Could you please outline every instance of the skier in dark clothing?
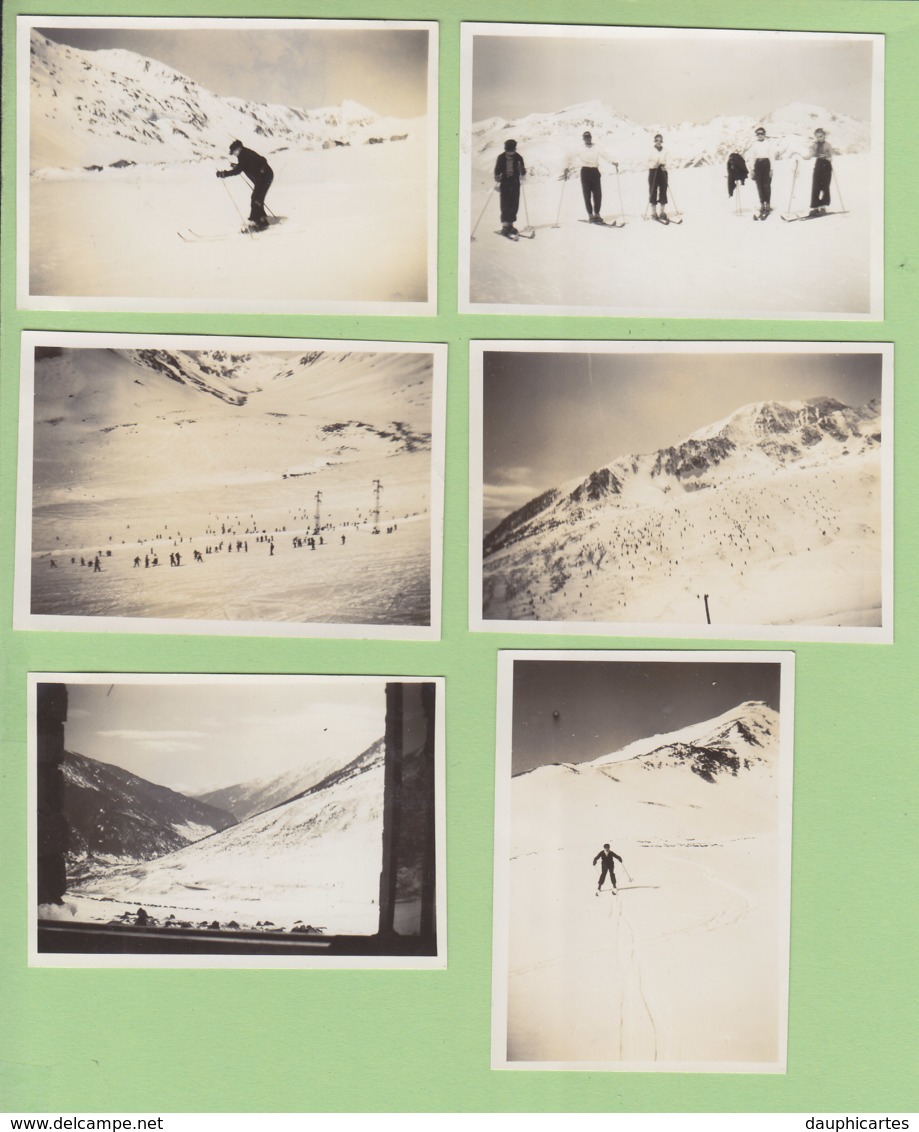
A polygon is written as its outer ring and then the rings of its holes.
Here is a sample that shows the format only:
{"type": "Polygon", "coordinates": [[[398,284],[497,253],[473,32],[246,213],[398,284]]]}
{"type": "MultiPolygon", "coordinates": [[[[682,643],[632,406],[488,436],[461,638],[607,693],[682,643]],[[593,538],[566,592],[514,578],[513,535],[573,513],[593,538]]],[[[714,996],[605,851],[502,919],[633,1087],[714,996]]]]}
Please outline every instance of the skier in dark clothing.
{"type": "Polygon", "coordinates": [[[269,226],[264,205],[265,197],[273,181],[274,175],[273,171],[265,158],[254,151],[244,147],[240,141],[236,140],[230,144],[230,154],[235,158],[236,164],[228,170],[217,170],[216,177],[223,178],[245,174],[252,184],[249,221],[256,230],[261,231],[269,226]]]}
{"type": "Polygon", "coordinates": [[[810,216],[822,215],[831,202],[832,161],[833,153],[832,147],[826,140],[826,132],[822,129],[816,129],[815,134],[815,139],[811,144],[809,157],[814,159],[814,165],[810,209],[810,216]]]}
{"type": "Polygon", "coordinates": [[[608,873],[612,889],[615,893],[616,887],[616,881],[614,869],[614,860],[618,860],[622,864],[622,858],[610,849],[609,843],[604,843],[603,849],[597,854],[593,860],[593,866],[601,861],[601,871],[598,883],[597,890],[599,892],[608,873]]]}
{"type": "Polygon", "coordinates": [[[521,178],[526,176],[526,168],[522,156],[516,152],[516,140],[508,139],[504,144],[504,152],[497,158],[494,174],[500,196],[502,235],[518,235],[515,225],[519,206],[521,178]]]}
{"type": "Polygon", "coordinates": [[[648,159],[649,204],[652,210],[652,216],[660,220],[667,221],[666,207],[668,203],[668,188],[669,182],[668,167],[670,159],[669,154],[664,148],[662,134],[655,134],[654,143],[648,159]]]}

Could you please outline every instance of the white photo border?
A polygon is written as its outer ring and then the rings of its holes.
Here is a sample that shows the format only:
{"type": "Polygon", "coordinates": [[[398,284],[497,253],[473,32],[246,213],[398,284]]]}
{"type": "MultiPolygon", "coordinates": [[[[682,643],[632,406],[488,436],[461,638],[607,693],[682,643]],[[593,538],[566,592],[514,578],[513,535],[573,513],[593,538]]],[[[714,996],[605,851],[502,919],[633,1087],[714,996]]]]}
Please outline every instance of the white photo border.
{"type": "Polygon", "coordinates": [[[865,32],[837,32],[607,25],[465,22],[461,24],[458,260],[457,279],[458,311],[462,314],[486,313],[559,315],[593,317],[648,317],[850,321],[884,321],[884,95],[885,35],[865,32]],[[662,40],[669,38],[736,41],[787,39],[801,42],[861,40],[872,43],[871,118],[872,156],[869,188],[874,206],[872,211],[869,262],[869,308],[857,312],[811,311],[699,310],[596,306],[566,303],[552,304],[474,302],[471,297],[471,260],[473,220],[471,142],[473,122],[473,56],[476,36],[584,39],[609,38],[662,40]]]}
{"type": "Polygon", "coordinates": [[[17,224],[16,254],[17,306],[28,311],[95,311],[166,312],[339,315],[429,316],[437,314],[437,291],[439,91],[439,25],[437,21],[239,17],[165,17],[23,15],[17,16],[16,62],[16,160],[17,224]],[[29,162],[30,138],[30,30],[54,26],[58,28],[195,30],[208,29],[276,30],[312,28],[318,30],[424,30],[428,32],[427,105],[427,174],[426,197],[427,216],[426,299],[420,302],[327,300],[195,299],[177,299],[169,296],[153,297],[32,295],[30,281],[30,224],[31,206],[29,162]]]}
{"type": "Polygon", "coordinates": [[[27,684],[27,909],[27,950],[29,967],[78,968],[202,968],[446,970],[447,946],[445,732],[445,677],[437,676],[310,674],[133,673],[95,672],[27,672],[27,684]],[[378,685],[382,694],[387,684],[432,684],[436,687],[434,735],[435,751],[435,780],[436,926],[437,954],[430,956],[369,955],[265,956],[90,954],[38,952],[37,938],[37,686],[46,683],[78,684],[183,685],[223,685],[242,689],[256,685],[290,685],[355,684],[378,685]]]}
{"type": "Polygon", "coordinates": [[[637,1072],[782,1074],[786,1073],[790,984],[790,937],[792,885],[792,824],[796,655],[792,652],[765,650],[528,650],[508,649],[497,652],[497,681],[492,989],[491,1069],[523,1071],[539,1070],[637,1072]],[[776,943],[780,964],[778,996],[778,1057],[775,1063],[645,1062],[546,1062],[512,1061],[507,1058],[510,873],[511,761],[513,737],[514,668],[518,661],[548,661],[622,663],[751,664],[778,665],[780,670],[780,762],[778,780],[778,842],[781,856],[776,862],[781,919],[776,925],[776,943]]]}
{"type": "MultiPolygon", "coordinates": [[[[509,632],[529,634],[746,640],[770,642],[893,643],[894,631],[894,344],[877,342],[724,341],[542,340],[477,340],[470,341],[469,534],[469,630],[476,632],[509,632]],[[877,354],[882,362],[881,451],[881,623],[880,627],[800,625],[779,626],[738,624],[710,625],[700,624],[592,621],[531,621],[487,619],[482,616],[483,578],[482,543],[484,480],[483,453],[484,354],[500,352],[546,354],[749,354],[877,354]]],[[[612,459],[628,453],[615,453],[612,459]]]]}
{"type": "Polygon", "coordinates": [[[13,628],[40,631],[117,632],[243,636],[438,641],[441,635],[442,601],[447,345],[438,343],[249,337],[238,335],[195,335],[33,331],[22,331],[20,346],[20,405],[13,613],[13,628]],[[44,346],[78,349],[170,348],[180,350],[211,350],[292,352],[318,350],[338,353],[353,352],[430,355],[432,359],[431,447],[430,624],[421,626],[307,622],[220,621],[199,619],[41,614],[31,613],[34,405],[34,370],[35,348],[44,346]]]}

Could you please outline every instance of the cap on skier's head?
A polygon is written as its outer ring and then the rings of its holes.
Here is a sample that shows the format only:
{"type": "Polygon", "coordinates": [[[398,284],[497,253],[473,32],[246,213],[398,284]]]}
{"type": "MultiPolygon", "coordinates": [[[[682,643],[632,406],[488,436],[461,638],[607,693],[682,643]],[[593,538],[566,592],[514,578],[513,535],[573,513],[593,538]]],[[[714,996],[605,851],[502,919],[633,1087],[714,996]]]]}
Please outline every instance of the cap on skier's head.
{"type": "Polygon", "coordinates": [[[590,131],[585,131],[582,136],[583,139],[587,139],[588,140],[592,139],[592,135],[590,131]]]}
{"type": "Polygon", "coordinates": [[[229,147],[229,152],[232,154],[243,148],[242,143],[238,140],[234,140],[229,147]]]}
{"type": "Polygon", "coordinates": [[[815,131],[815,137],[826,137],[826,131],[822,128],[817,128],[815,131]]]}
{"type": "Polygon", "coordinates": [[[610,847],[609,843],[604,843],[604,849],[609,849],[610,847]]]}
{"type": "Polygon", "coordinates": [[[756,135],[760,135],[765,136],[766,132],[765,127],[757,127],[755,131],[756,135]]]}
{"type": "Polygon", "coordinates": [[[511,151],[515,151],[517,144],[515,139],[507,139],[504,144],[505,151],[509,152],[511,151]]]}
{"type": "Polygon", "coordinates": [[[659,141],[663,142],[663,138],[662,135],[658,133],[654,136],[654,140],[655,142],[659,141]]]}

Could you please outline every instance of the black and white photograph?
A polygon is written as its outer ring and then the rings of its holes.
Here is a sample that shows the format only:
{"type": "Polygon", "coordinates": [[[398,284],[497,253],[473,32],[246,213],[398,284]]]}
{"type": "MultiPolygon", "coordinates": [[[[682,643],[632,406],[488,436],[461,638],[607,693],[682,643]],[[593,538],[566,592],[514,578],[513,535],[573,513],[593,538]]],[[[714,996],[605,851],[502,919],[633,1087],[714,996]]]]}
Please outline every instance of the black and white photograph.
{"type": "Polygon", "coordinates": [[[893,561],[892,345],[879,343],[575,342],[473,342],[471,346],[470,527],[470,627],[476,630],[879,643],[892,641],[893,561]]]}
{"type": "Polygon", "coordinates": [[[18,76],[19,306],[34,309],[202,310],[305,313],[433,314],[436,309],[437,23],[389,21],[278,19],[179,19],[25,16],[18,18],[18,76]]]}
{"type": "Polygon", "coordinates": [[[107,335],[28,332],[23,335],[15,608],[16,628],[418,639],[438,639],[440,620],[446,346],[412,343],[142,335],[107,335]]]}
{"type": "Polygon", "coordinates": [[[883,35],[598,26],[466,23],[462,28],[462,58],[459,283],[459,311],[631,316],[862,319],[883,319],[883,35]]]}
{"type": "Polygon", "coordinates": [[[408,677],[30,674],[32,965],[42,966],[217,965],[444,966],[442,680],[408,677]]]}
{"type": "Polygon", "coordinates": [[[783,1073],[786,1057],[790,892],[794,654],[775,652],[499,652],[492,1068],[742,1073],[783,1073]]]}

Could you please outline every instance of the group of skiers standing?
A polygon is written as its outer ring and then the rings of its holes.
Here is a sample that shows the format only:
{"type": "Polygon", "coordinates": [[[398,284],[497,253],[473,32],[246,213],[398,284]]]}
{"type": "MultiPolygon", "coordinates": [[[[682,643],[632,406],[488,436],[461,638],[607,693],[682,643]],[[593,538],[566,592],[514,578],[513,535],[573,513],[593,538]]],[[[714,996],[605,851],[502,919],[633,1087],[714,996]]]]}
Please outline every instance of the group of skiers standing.
{"type": "MultiPolygon", "coordinates": [[[[760,204],[760,217],[764,219],[772,211],[771,192],[773,165],[777,159],[776,144],[767,139],[765,127],[760,126],[755,129],[755,139],[745,150],[732,153],[728,160],[728,194],[733,197],[737,184],[745,184],[747,176],[751,175],[756,186],[760,204]],[[752,172],[747,164],[752,160],[752,172]]],[[[823,215],[831,202],[832,164],[833,150],[826,138],[826,131],[818,127],[807,152],[790,155],[814,161],[809,217],[823,215]]]]}
{"type": "MultiPolygon", "coordinates": [[[[732,153],[728,161],[728,179],[729,195],[751,175],[757,189],[760,205],[760,217],[765,218],[772,211],[771,190],[774,163],[777,159],[776,145],[767,139],[765,127],[760,126],[755,129],[755,139],[743,150],[732,153]],[[747,166],[752,161],[752,174],[747,166]]],[[[602,186],[599,164],[603,159],[619,171],[619,161],[594,142],[591,131],[584,131],[580,147],[567,160],[561,176],[565,181],[578,169],[588,221],[601,224],[602,186]]],[[[521,181],[526,175],[526,165],[514,139],[508,139],[495,164],[494,177],[500,196],[501,235],[518,236],[516,225],[521,192],[521,181]]],[[[811,195],[810,216],[822,215],[830,203],[833,151],[823,129],[817,129],[807,153],[793,155],[814,161],[811,195]]],[[[648,206],[654,218],[667,223],[670,155],[664,145],[663,135],[657,133],[646,160],[648,180],[648,206]]]]}

